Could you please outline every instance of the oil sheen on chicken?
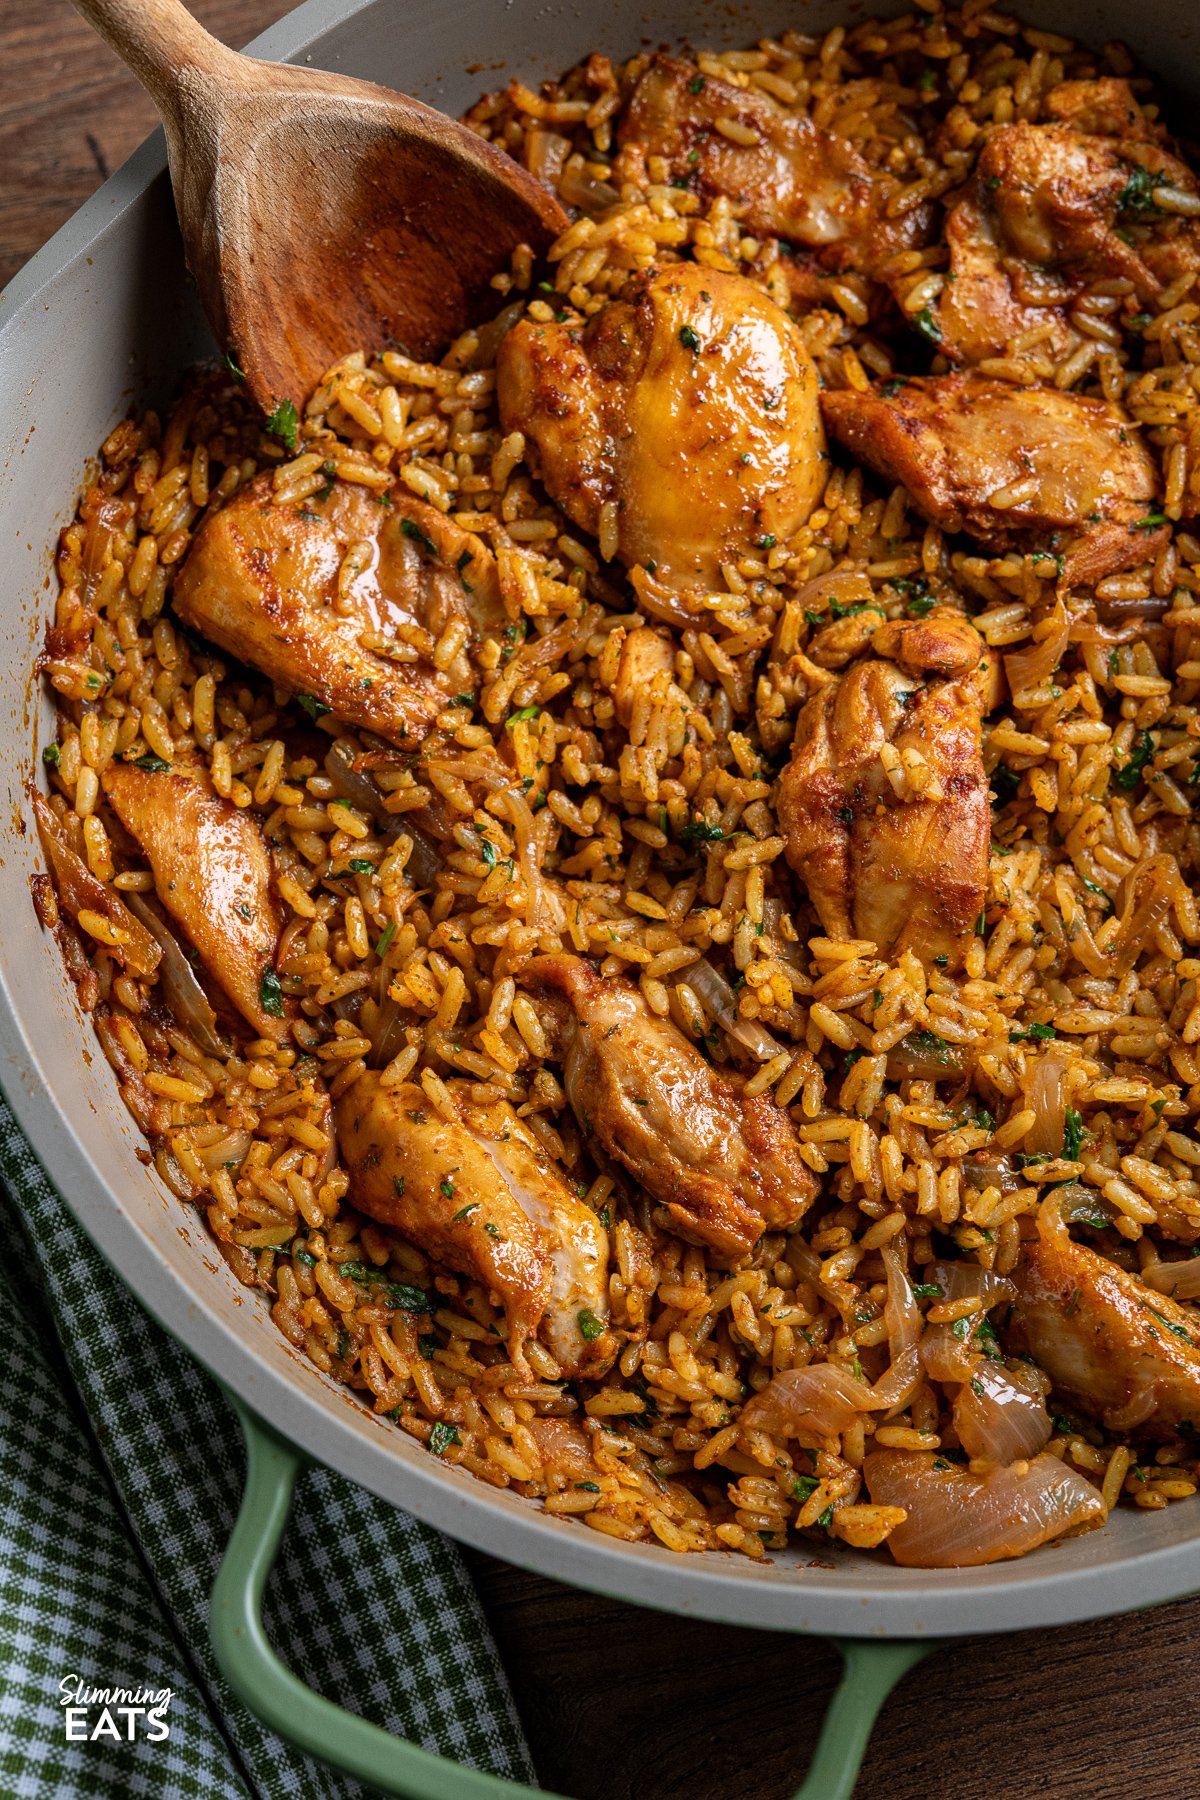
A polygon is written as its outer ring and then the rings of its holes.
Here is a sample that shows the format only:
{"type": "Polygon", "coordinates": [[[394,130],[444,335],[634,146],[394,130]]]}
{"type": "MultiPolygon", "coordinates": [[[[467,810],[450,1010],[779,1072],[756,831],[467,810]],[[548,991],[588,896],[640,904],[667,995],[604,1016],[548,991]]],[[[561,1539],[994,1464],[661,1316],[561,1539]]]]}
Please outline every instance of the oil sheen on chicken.
{"type": "Polygon", "coordinates": [[[817,376],[798,331],[784,311],[747,279],[690,263],[667,265],[634,282],[627,297],[611,301],[582,329],[524,319],[506,335],[497,358],[498,396],[504,430],[524,432],[531,464],[553,498],[583,530],[600,537],[605,504],[617,507],[617,556],[628,565],[641,565],[675,593],[718,585],[721,564],[744,557],[767,538],[783,543],[808,517],[826,483],[828,466],[817,400],[817,376]]]}
{"type": "Polygon", "coordinates": [[[271,889],[271,870],[266,846],[254,818],[214,792],[201,769],[146,770],[114,760],[104,771],[101,784],[110,805],[149,863],[158,898],[198,952],[205,966],[261,1038],[281,1039],[287,1029],[286,1019],[264,1006],[263,977],[273,967],[281,929],[280,911],[271,889]]]}
{"type": "Polygon", "coordinates": [[[1153,511],[1158,482],[1154,461],[1129,416],[1106,402],[1042,387],[1020,387],[974,372],[905,380],[866,392],[847,390],[822,394],[822,411],[831,433],[849,450],[890,482],[904,484],[921,514],[948,532],[966,531],[997,551],[1012,548],[1061,556],[1063,580],[1088,584],[1154,556],[1170,532],[1153,511]]]}
{"type": "Polygon", "coordinates": [[[566,999],[564,1080],[569,1102],[582,1127],[664,1207],[682,1234],[732,1259],[745,1255],[766,1228],[790,1230],[802,1219],[816,1191],[815,1177],[803,1159],[790,1117],[766,1094],[747,1099],[741,1079],[715,1070],[670,1021],[651,1013],[638,989],[618,978],[602,978],[589,962],[569,955],[535,958],[521,977],[527,988],[566,999]]]}
{"type": "Polygon", "coordinates": [[[885,956],[910,947],[926,960],[943,955],[958,967],[985,900],[990,838],[990,795],[981,752],[981,714],[990,696],[991,666],[977,631],[959,614],[879,627],[872,642],[884,655],[863,658],[806,702],[798,721],[791,761],[780,778],[777,810],[789,862],[803,882],[829,936],[873,941],[885,956]],[[902,785],[898,793],[884,761],[885,753],[902,785]]]}
{"type": "Polygon", "coordinates": [[[811,249],[820,265],[833,270],[854,268],[870,275],[896,252],[921,247],[929,238],[933,214],[927,203],[893,213],[888,210],[900,184],[885,172],[872,168],[848,138],[817,129],[809,119],[784,108],[759,88],[737,86],[675,58],[657,54],[638,81],[618,133],[620,142],[666,160],[669,176],[701,196],[727,195],[738,204],[743,221],[752,231],[773,234],[811,249]],[[718,128],[721,120],[754,134],[754,142],[736,142],[718,128]]]}
{"type": "Polygon", "coordinates": [[[607,1235],[595,1214],[572,1193],[529,1129],[506,1102],[484,1107],[473,1104],[469,1082],[448,1084],[459,1114],[454,1121],[441,1116],[418,1085],[385,1086],[376,1073],[363,1073],[336,1105],[336,1126],[353,1205],[411,1240],[432,1258],[476,1280],[499,1296],[508,1322],[510,1355],[522,1362],[525,1341],[539,1335],[566,1376],[598,1375],[611,1363],[617,1342],[608,1327],[607,1235]]]}
{"type": "Polygon", "coordinates": [[[445,666],[434,666],[433,651],[445,628],[462,621],[474,632],[504,624],[495,564],[485,545],[399,486],[384,493],[334,479],[327,491],[281,507],[273,501],[271,475],[262,475],[246,486],[201,528],[174,584],[174,608],[182,620],[230,654],[259,668],[281,688],[404,746],[420,740],[455,693],[475,691],[476,679],[465,643],[445,666]]]}
{"type": "Polygon", "coordinates": [[[1050,1201],[1043,1202],[1036,1237],[1023,1245],[1020,1260],[1010,1277],[1019,1291],[1005,1336],[1006,1347],[1031,1355],[1051,1379],[1055,1394],[1114,1431],[1135,1431],[1153,1437],[1172,1437],[1178,1428],[1200,1428],[1200,1312],[1148,1287],[1107,1258],[1072,1240],[1050,1201]]]}

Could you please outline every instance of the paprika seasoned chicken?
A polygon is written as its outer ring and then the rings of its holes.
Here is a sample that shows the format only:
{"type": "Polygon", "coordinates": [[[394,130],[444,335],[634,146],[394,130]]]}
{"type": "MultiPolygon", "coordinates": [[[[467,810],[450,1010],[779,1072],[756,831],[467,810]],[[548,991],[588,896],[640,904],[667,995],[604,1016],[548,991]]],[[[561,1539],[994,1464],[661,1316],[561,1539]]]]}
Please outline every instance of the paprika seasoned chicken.
{"type": "Polygon", "coordinates": [[[215,793],[201,768],[146,770],[114,760],[103,773],[102,787],[110,806],[148,860],[158,898],[192,943],[207,969],[261,1038],[281,1040],[288,1029],[277,987],[271,980],[281,929],[280,909],[272,893],[270,863],[262,834],[253,817],[215,793]]]}
{"type": "Polygon", "coordinates": [[[509,1350],[514,1361],[524,1363],[524,1343],[539,1335],[566,1376],[601,1374],[616,1350],[608,1321],[608,1236],[594,1213],[574,1196],[529,1129],[505,1101],[483,1106],[472,1100],[472,1083],[455,1081],[448,1085],[459,1116],[446,1120],[415,1083],[387,1086],[372,1072],[364,1072],[335,1106],[336,1125],[353,1203],[370,1217],[403,1233],[433,1258],[484,1284],[501,1298],[509,1329],[509,1350]]]}
{"type": "Polygon", "coordinates": [[[1018,387],[974,372],[934,377],[911,377],[863,392],[847,389],[822,394],[822,413],[831,432],[846,448],[889,481],[904,484],[921,514],[948,532],[965,531],[996,550],[1012,549],[1061,558],[1060,577],[1070,584],[1090,583],[1151,558],[1168,538],[1169,527],[1153,507],[1159,483],[1155,464],[1136,426],[1118,408],[1100,400],[1041,387],[1018,387]]]}
{"type": "Polygon", "coordinates": [[[1093,84],[1067,82],[1050,93],[1046,105],[1057,121],[1037,125],[1022,120],[993,130],[981,151],[971,183],[945,222],[951,278],[942,289],[932,313],[943,352],[954,361],[972,363],[998,356],[1011,338],[1040,332],[1040,351],[1058,358],[1083,341],[1070,310],[1090,282],[1129,281],[1143,304],[1153,304],[1178,274],[1200,268],[1200,231],[1196,218],[1171,212],[1154,201],[1159,190],[1192,198],[1200,191],[1189,169],[1151,140],[1144,118],[1125,82],[1112,80],[1098,94],[1087,91],[1093,84]]]}
{"type": "Polygon", "coordinates": [[[854,268],[870,275],[899,251],[918,248],[929,240],[933,214],[928,203],[892,210],[900,184],[883,170],[872,168],[848,138],[817,129],[808,118],[780,105],[759,87],[740,87],[667,55],[655,55],[635,87],[618,135],[623,145],[638,145],[647,156],[664,159],[670,179],[705,198],[728,195],[748,229],[774,235],[812,250],[818,266],[834,271],[854,268]]]}
{"type": "Polygon", "coordinates": [[[1023,1243],[1020,1261],[1011,1276],[1018,1294],[1004,1338],[1009,1349],[1032,1356],[1050,1377],[1056,1393],[1110,1430],[1173,1437],[1176,1428],[1200,1429],[1200,1312],[1150,1288],[1106,1257],[1071,1239],[1052,1197],[1042,1203],[1036,1237],[1023,1243]]]}
{"type": "Polygon", "coordinates": [[[494,560],[484,544],[398,485],[383,492],[339,480],[294,505],[275,504],[272,476],[258,476],[204,525],[175,581],[174,606],[182,620],[228,653],[263,670],[281,688],[404,746],[419,741],[452,697],[477,686],[467,649],[476,630],[499,629],[504,621],[494,560]],[[454,651],[447,659],[434,655],[439,643],[454,651]]]}
{"type": "Polygon", "coordinates": [[[741,1078],[715,1070],[671,1022],[652,1013],[637,989],[617,978],[602,978],[588,961],[572,956],[546,956],[529,963],[521,979],[532,992],[562,997],[568,1005],[561,1022],[565,1042],[564,1081],[568,1098],[580,1125],[666,1209],[676,1229],[733,1260],[747,1253],[766,1228],[788,1230],[798,1224],[816,1193],[815,1177],[803,1160],[790,1117],[766,1094],[747,1099],[741,1078]]]}
{"type": "Polygon", "coordinates": [[[788,537],[807,519],[826,483],[828,464],[817,401],[817,376],[798,331],[786,314],[749,280],[691,263],[670,264],[634,281],[628,297],[609,302],[582,329],[525,318],[506,335],[497,360],[498,397],[504,428],[525,434],[528,460],[556,502],[579,525],[627,565],[641,565],[658,585],[677,593],[719,585],[721,566],[788,537]]]}
{"type": "Polygon", "coordinates": [[[991,701],[992,669],[980,636],[962,616],[950,613],[919,621],[882,624],[873,637],[876,655],[861,659],[807,702],[799,716],[791,761],[779,779],[777,811],[789,863],[804,883],[828,936],[871,940],[886,957],[910,947],[926,962],[938,956],[959,967],[985,899],[990,839],[990,795],[981,752],[981,714],[991,701]]]}

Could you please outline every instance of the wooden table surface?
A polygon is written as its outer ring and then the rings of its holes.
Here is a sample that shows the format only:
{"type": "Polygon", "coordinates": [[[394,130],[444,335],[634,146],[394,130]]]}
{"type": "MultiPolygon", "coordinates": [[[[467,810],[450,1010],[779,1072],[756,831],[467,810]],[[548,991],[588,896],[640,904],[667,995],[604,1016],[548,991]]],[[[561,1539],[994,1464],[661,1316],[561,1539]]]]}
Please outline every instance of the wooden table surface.
{"type": "MultiPolygon", "coordinates": [[[[784,1800],[798,1784],[836,1675],[836,1656],[820,1642],[683,1620],[604,1601],[474,1554],[470,1555],[544,1786],[575,1800],[784,1800]]],[[[1083,1800],[1195,1800],[1200,1793],[1200,1720],[1192,1681],[1200,1679],[1200,1601],[1101,1624],[953,1644],[907,1676],[884,1710],[866,1761],[857,1800],[1083,1800]]],[[[147,133],[155,121],[152,105],[64,0],[0,0],[0,287],[147,133]]],[[[238,47],[288,9],[280,0],[197,0],[193,10],[218,34],[238,47]]]]}

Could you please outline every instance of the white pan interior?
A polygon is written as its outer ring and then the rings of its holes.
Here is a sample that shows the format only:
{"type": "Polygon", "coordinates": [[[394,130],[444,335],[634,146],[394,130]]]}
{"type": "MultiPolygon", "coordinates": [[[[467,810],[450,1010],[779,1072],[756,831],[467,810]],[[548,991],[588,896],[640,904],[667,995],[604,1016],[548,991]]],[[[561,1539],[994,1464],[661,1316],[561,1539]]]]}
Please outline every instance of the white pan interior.
{"type": "MultiPolygon", "coordinates": [[[[35,837],[22,825],[37,722],[50,709],[31,689],[29,666],[53,597],[52,548],[96,447],[131,406],[167,402],[184,367],[212,350],[183,264],[157,135],[102,189],[0,297],[0,596],[7,653],[0,671],[0,786],[5,802],[0,870],[0,1080],[45,1167],[93,1238],[154,1314],[250,1405],[311,1454],[440,1528],[512,1562],[644,1604],[761,1627],[863,1635],[935,1636],[1057,1623],[1138,1607],[1200,1587],[1200,1501],[1153,1513],[1122,1512],[1103,1530],[1019,1562],[981,1571],[905,1572],[879,1558],[843,1551],[816,1565],[800,1550],[759,1567],[731,1555],[679,1557],[657,1547],[620,1545],[445,1468],[393,1427],[374,1418],[294,1352],[270,1322],[262,1297],[240,1286],[215,1251],[202,1224],[135,1159],[140,1140],[30,900],[29,877],[39,865],[35,837]]],[[[650,41],[733,46],[788,27],[820,31],[869,9],[835,0],[717,4],[712,0],[609,0],[603,9],[531,0],[311,0],[252,47],[266,58],[304,60],[407,90],[452,112],[514,73],[534,82],[597,47],[624,56],[650,41]]],[[[1135,10],[1111,0],[1027,0],[1034,22],[1098,43],[1118,35],[1193,101],[1200,93],[1200,16],[1191,0],[1146,0],[1135,10]]]]}

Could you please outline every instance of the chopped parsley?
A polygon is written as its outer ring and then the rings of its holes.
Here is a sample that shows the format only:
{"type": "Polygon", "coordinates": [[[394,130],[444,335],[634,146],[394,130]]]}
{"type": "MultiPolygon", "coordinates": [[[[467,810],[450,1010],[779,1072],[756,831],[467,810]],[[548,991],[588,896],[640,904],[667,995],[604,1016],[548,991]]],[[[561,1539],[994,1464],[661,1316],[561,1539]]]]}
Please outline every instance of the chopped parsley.
{"type": "Polygon", "coordinates": [[[577,1313],[577,1321],[581,1335],[586,1342],[592,1342],[603,1334],[605,1326],[590,1309],[584,1308],[577,1313]]]}
{"type": "Polygon", "coordinates": [[[442,1179],[439,1183],[439,1188],[444,1197],[452,1200],[455,1196],[455,1188],[453,1180],[449,1177],[442,1179]]]}
{"type": "Polygon", "coordinates": [[[461,1444],[458,1428],[440,1419],[433,1424],[428,1442],[429,1449],[435,1456],[442,1457],[450,1446],[461,1444]]]}
{"type": "Polygon", "coordinates": [[[914,1284],[913,1293],[918,1298],[925,1298],[940,1299],[943,1295],[943,1288],[937,1283],[914,1284]]]}
{"type": "Polygon", "coordinates": [[[1009,1032],[1009,1042],[1013,1043],[1030,1040],[1042,1041],[1054,1039],[1057,1034],[1056,1027],[1051,1024],[1035,1022],[1025,1029],[1016,1029],[1009,1032]]]}
{"type": "Polygon", "coordinates": [[[936,345],[941,343],[943,334],[940,326],[934,317],[928,305],[912,316],[911,322],[916,328],[927,340],[936,345]]]}
{"type": "Polygon", "coordinates": [[[299,421],[295,406],[290,399],[285,398],[277,403],[275,409],[266,421],[266,429],[269,434],[276,437],[293,455],[297,449],[299,421]]]}
{"type": "Polygon", "coordinates": [[[368,858],[357,857],[349,859],[347,867],[354,874],[371,875],[375,873],[375,865],[368,858]]]}
{"type": "Polygon", "coordinates": [[[1156,528],[1168,522],[1166,514],[1152,511],[1132,523],[1130,530],[1148,531],[1156,528]]]}
{"type": "Polygon", "coordinates": [[[1065,1113],[1065,1120],[1062,1153],[1065,1159],[1073,1161],[1078,1159],[1084,1135],[1082,1115],[1075,1108],[1067,1107],[1065,1113]]]}
{"type": "Polygon", "coordinates": [[[704,75],[697,75],[688,84],[690,93],[694,95],[700,94],[703,90],[706,84],[704,75]]]}
{"type": "Polygon", "coordinates": [[[679,342],[694,355],[700,350],[700,340],[696,332],[690,324],[684,324],[679,331],[679,342]]]}
{"type": "Polygon", "coordinates": [[[172,765],[160,756],[149,753],[135,759],[134,766],[145,771],[158,773],[170,771],[172,765]]]}
{"type": "Polygon", "coordinates": [[[45,766],[54,769],[59,769],[61,762],[61,748],[56,742],[45,746],[42,752],[42,759],[45,766]]]}
{"type": "Polygon", "coordinates": [[[231,348],[225,352],[222,361],[229,372],[236,380],[244,381],[245,377],[244,372],[239,365],[234,352],[231,348]]]}
{"type": "Polygon", "coordinates": [[[468,1203],[461,1208],[454,1214],[452,1222],[458,1222],[467,1220],[474,1211],[478,1210],[480,1203],[468,1203]]]}
{"type": "Polygon", "coordinates": [[[706,843],[724,841],[727,835],[721,827],[702,820],[689,820],[683,826],[680,833],[681,841],[706,843]]]}
{"type": "Polygon", "coordinates": [[[294,697],[296,703],[305,714],[314,722],[331,711],[330,707],[317,699],[306,694],[298,694],[294,697]]]}
{"type": "Polygon", "coordinates": [[[819,1479],[811,1475],[801,1475],[795,1479],[792,1489],[792,1497],[804,1505],[820,1485],[819,1479]]]}
{"type": "Polygon", "coordinates": [[[281,984],[275,970],[269,966],[264,969],[260,979],[259,996],[261,1006],[264,1012],[273,1017],[282,1018],[284,1014],[284,999],[281,984]]]}
{"type": "Polygon", "coordinates": [[[420,545],[430,556],[437,558],[439,553],[436,545],[415,521],[406,517],[400,520],[402,534],[420,545]]]}
{"type": "Polygon", "coordinates": [[[1137,214],[1159,211],[1152,197],[1154,189],[1160,184],[1160,179],[1155,177],[1144,167],[1137,165],[1132,167],[1127,183],[1117,198],[1118,210],[1137,214]]]}
{"type": "Polygon", "coordinates": [[[1148,730],[1143,730],[1139,735],[1129,759],[1122,767],[1115,771],[1114,780],[1122,790],[1131,791],[1142,778],[1146,766],[1154,754],[1153,738],[1148,730]]]}
{"type": "Polygon", "coordinates": [[[541,709],[535,704],[531,704],[520,709],[510,715],[505,721],[505,730],[512,730],[518,722],[531,720],[537,717],[541,709]]]}
{"type": "Polygon", "coordinates": [[[386,952],[395,934],[396,924],[393,919],[387,926],[381,936],[376,947],[378,956],[382,957],[386,952]]]}

